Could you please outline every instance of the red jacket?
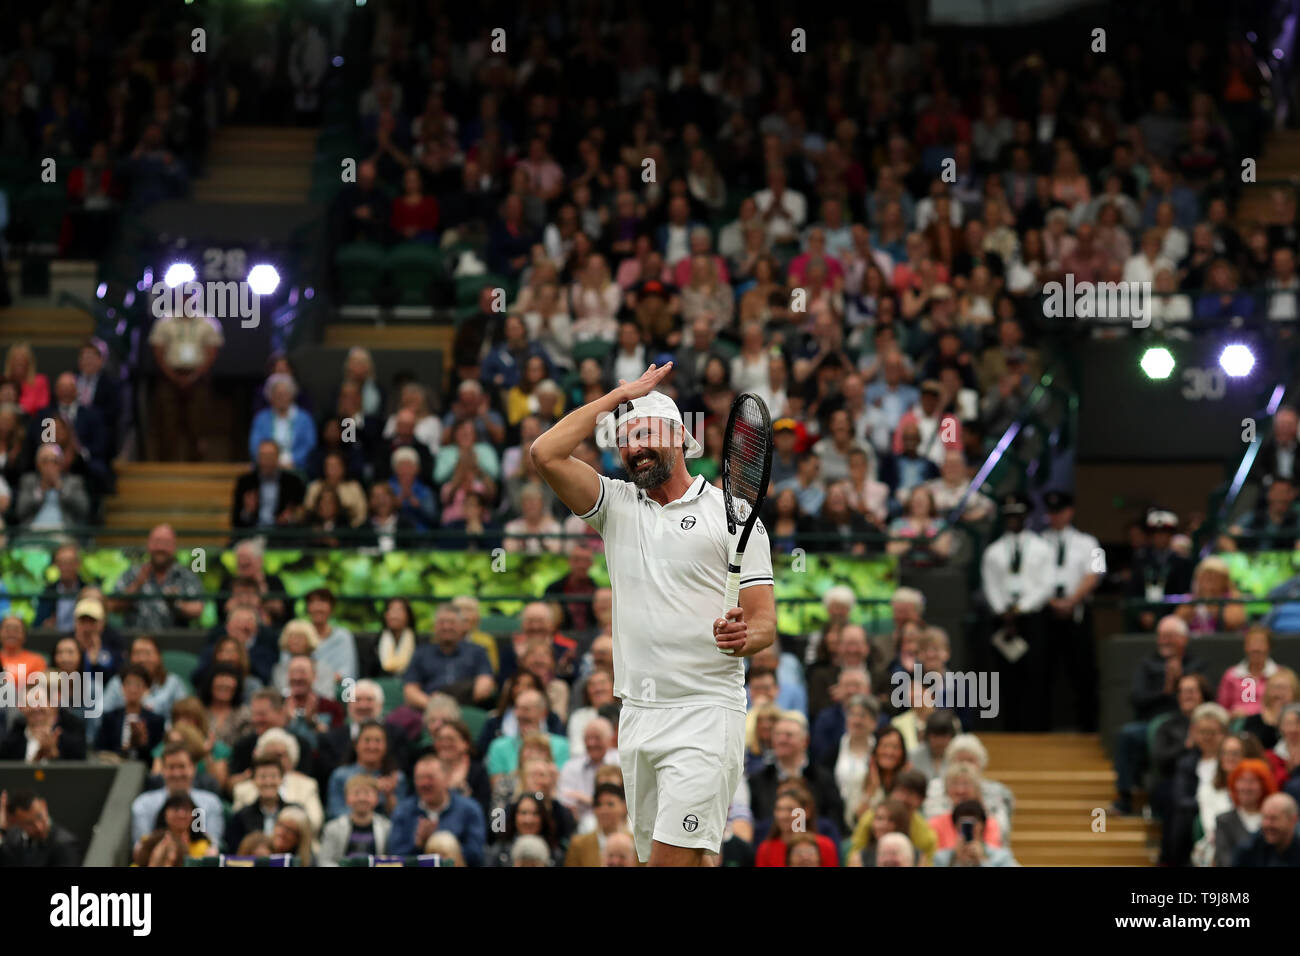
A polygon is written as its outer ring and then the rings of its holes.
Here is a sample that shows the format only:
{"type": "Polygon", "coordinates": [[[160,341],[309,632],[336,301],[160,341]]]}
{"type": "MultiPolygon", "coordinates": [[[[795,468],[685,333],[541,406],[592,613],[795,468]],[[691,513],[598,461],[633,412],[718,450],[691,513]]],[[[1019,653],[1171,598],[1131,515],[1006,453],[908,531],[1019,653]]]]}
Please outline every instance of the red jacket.
{"type": "MultiPolygon", "coordinates": [[[[755,865],[759,867],[786,867],[786,846],[783,840],[777,838],[763,841],[757,848],[755,865]]],[[[814,834],[821,854],[821,867],[839,867],[839,851],[829,838],[820,834],[814,834]]]]}

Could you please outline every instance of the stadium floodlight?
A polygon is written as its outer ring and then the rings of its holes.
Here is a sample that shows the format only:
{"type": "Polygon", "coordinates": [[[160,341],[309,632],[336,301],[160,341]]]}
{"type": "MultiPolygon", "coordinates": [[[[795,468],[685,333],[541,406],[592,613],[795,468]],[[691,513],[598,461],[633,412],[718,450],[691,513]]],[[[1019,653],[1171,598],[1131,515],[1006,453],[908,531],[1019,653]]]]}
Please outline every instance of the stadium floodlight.
{"type": "Polygon", "coordinates": [[[164,275],[164,282],[170,288],[174,288],[179,285],[195,281],[196,273],[192,265],[184,262],[177,262],[168,266],[164,275]]]}
{"type": "Polygon", "coordinates": [[[1254,355],[1246,345],[1238,343],[1225,346],[1219,358],[1219,364],[1223,371],[1230,377],[1239,378],[1249,375],[1256,362],[1254,355]]]}
{"type": "Polygon", "coordinates": [[[1139,365],[1149,379],[1160,380],[1168,378],[1175,366],[1175,361],[1171,352],[1163,346],[1155,346],[1147,349],[1142,356],[1139,365]]]}
{"type": "Polygon", "coordinates": [[[268,264],[262,263],[253,266],[248,275],[248,283],[253,292],[258,295],[270,295],[277,289],[281,279],[276,269],[268,264]]]}

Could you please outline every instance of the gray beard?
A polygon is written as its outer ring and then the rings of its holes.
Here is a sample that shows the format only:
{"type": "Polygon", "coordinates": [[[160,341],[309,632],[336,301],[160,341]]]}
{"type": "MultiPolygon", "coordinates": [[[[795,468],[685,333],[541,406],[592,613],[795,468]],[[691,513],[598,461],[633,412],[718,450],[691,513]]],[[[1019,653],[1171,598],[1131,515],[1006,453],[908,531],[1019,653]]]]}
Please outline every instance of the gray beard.
{"type": "Polygon", "coordinates": [[[663,484],[670,478],[675,464],[674,454],[673,450],[670,449],[652,453],[656,455],[656,463],[647,471],[631,471],[631,479],[637,487],[643,490],[651,489],[663,484]]]}

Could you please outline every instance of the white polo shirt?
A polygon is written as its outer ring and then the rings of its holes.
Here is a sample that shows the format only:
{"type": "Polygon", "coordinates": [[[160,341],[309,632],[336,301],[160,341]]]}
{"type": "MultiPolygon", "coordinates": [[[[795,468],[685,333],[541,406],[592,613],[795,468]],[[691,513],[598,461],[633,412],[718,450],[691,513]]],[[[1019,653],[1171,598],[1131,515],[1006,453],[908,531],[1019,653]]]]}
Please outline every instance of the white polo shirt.
{"type": "MultiPolygon", "coordinates": [[[[612,589],[612,628],[615,695],[625,703],[651,708],[709,704],[744,713],[746,709],[743,659],[720,653],[713,638],[712,622],[724,614],[725,587],[731,543],[722,492],[698,475],[682,497],[661,507],[630,481],[616,481],[600,475],[600,492],[594,508],[582,516],[603,538],[612,589]]],[[[769,541],[760,519],[755,526],[742,561],[740,588],[774,584],[769,541]]]]}

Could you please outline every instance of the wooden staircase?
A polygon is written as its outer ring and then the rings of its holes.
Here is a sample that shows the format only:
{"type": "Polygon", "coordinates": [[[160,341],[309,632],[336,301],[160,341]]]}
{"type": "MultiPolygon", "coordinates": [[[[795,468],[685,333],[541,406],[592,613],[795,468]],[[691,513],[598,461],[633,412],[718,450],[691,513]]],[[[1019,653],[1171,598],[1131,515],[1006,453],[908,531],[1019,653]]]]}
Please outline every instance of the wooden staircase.
{"type": "Polygon", "coordinates": [[[0,348],[19,342],[35,345],[78,346],[94,332],[94,321],[91,315],[77,308],[42,305],[17,304],[0,310],[0,348]]]}
{"type": "MultiPolygon", "coordinates": [[[[1300,130],[1270,130],[1264,154],[1257,159],[1256,182],[1262,184],[1274,180],[1295,180],[1300,173],[1300,130]]],[[[1237,210],[1237,223],[1240,228],[1265,220],[1271,205],[1272,186],[1264,185],[1244,184],[1237,210]]],[[[1229,175],[1240,176],[1240,159],[1236,168],[1229,175]]]]}
{"type": "Polygon", "coordinates": [[[375,348],[398,349],[406,348],[419,349],[438,349],[442,351],[445,369],[450,371],[455,330],[453,326],[413,324],[376,325],[361,323],[332,323],[325,328],[323,344],[330,347],[349,347],[360,344],[375,348]]]}
{"type": "Polygon", "coordinates": [[[209,154],[206,174],[195,183],[194,199],[200,202],[277,204],[300,204],[309,199],[312,164],[319,130],[304,128],[224,127],[218,131],[209,154]]]}
{"type": "Polygon", "coordinates": [[[116,465],[118,492],[105,502],[105,518],[103,532],[96,536],[97,543],[106,546],[143,545],[144,537],[141,533],[130,534],[125,532],[147,530],[160,523],[169,523],[176,529],[180,546],[221,546],[229,540],[229,518],[235,481],[250,467],[245,463],[195,463],[123,462],[116,465]]]}
{"type": "Polygon", "coordinates": [[[1007,734],[980,734],[991,758],[985,775],[1008,786],[1015,795],[1011,848],[1016,859],[1024,866],[1151,866],[1154,860],[1154,836],[1148,823],[1139,817],[1121,817],[1110,810],[1115,793],[1114,770],[1096,735],[1074,734],[1007,734]],[[1104,832],[1094,832],[1094,818],[1104,821],[1104,832]],[[1104,818],[1094,812],[1104,810],[1104,818]]]}

